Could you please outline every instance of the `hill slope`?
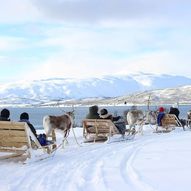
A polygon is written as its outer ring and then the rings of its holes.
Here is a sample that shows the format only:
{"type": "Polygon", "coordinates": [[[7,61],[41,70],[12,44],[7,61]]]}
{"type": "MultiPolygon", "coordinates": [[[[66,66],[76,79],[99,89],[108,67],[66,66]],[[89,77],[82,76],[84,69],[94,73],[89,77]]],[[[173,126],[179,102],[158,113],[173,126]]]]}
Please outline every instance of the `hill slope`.
{"type": "Polygon", "coordinates": [[[84,79],[80,80],[72,79],[61,78],[53,79],[37,80],[29,82],[19,82],[1,85],[0,86],[0,105],[41,105],[47,103],[58,101],[63,101],[72,100],[76,102],[76,100],[83,100],[89,101],[93,99],[94,101],[99,100],[109,101],[110,100],[117,97],[126,96],[125,98],[117,98],[117,100],[121,100],[129,102],[134,102],[134,99],[139,100],[138,102],[143,102],[144,99],[148,99],[148,93],[147,91],[155,89],[160,89],[177,87],[173,90],[169,89],[158,92],[154,91],[149,92],[149,96],[151,93],[155,101],[162,99],[168,101],[172,99],[175,100],[189,101],[190,97],[187,97],[187,92],[190,91],[188,86],[184,87],[182,91],[178,86],[188,85],[191,84],[191,79],[182,76],[178,76],[162,75],[158,76],[150,74],[134,74],[127,76],[108,76],[101,78],[96,78],[84,79]],[[165,91],[168,91],[168,100],[165,91]],[[144,93],[137,93],[142,92],[144,93]]]}

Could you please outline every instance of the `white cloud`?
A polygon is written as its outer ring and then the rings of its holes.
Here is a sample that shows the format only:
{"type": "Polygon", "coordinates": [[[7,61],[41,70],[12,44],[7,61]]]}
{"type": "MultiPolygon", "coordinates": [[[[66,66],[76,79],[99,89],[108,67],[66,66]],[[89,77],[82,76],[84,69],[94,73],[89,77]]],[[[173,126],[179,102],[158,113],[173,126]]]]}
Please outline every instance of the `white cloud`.
{"type": "Polygon", "coordinates": [[[133,72],[140,72],[142,71],[148,73],[158,74],[162,74],[181,75],[191,77],[190,71],[191,67],[189,61],[190,57],[191,56],[187,55],[183,59],[183,55],[177,55],[176,52],[172,52],[162,51],[161,52],[157,52],[144,54],[137,57],[135,57],[127,62],[127,65],[124,70],[125,72],[125,70],[133,72]]]}
{"type": "Polygon", "coordinates": [[[5,0],[0,0],[0,5],[1,3],[0,10],[0,23],[10,23],[25,22],[34,21],[38,19],[36,18],[40,18],[40,13],[32,3],[30,0],[21,0],[23,1],[17,0],[9,0],[3,1],[5,0]]]}
{"type": "MultiPolygon", "coordinates": [[[[15,77],[35,79],[38,78],[61,77],[76,77],[80,78],[84,77],[105,75],[119,73],[146,72],[159,74],[161,73],[178,74],[190,76],[189,72],[191,56],[190,55],[190,45],[191,41],[190,32],[190,20],[191,14],[190,9],[191,3],[185,0],[181,1],[176,0],[172,1],[130,0],[63,0],[23,0],[22,3],[18,0],[1,1],[0,14],[0,23],[8,23],[29,22],[30,24],[20,26],[19,35],[24,37],[4,36],[0,33],[0,51],[10,51],[10,56],[1,54],[0,61],[0,65],[6,64],[8,66],[20,64],[21,75],[15,77]],[[18,56],[11,53],[14,50],[20,51],[18,56]],[[33,68],[26,66],[29,63],[33,64],[33,68]],[[22,50],[29,54],[22,56],[22,50]]],[[[17,24],[10,26],[17,31],[17,24]]],[[[149,83],[147,80],[143,83],[149,83]]]]}
{"type": "Polygon", "coordinates": [[[183,22],[190,23],[190,19],[191,13],[189,8],[191,5],[190,1],[184,0],[181,1],[177,0],[162,0],[158,1],[148,0],[114,0],[61,0],[33,0],[35,6],[37,6],[40,11],[45,17],[66,22],[69,21],[77,22],[81,21],[84,22],[93,23],[107,21],[134,21],[139,20],[140,24],[143,21],[148,22],[146,21],[150,20],[154,22],[157,20],[157,22],[164,21],[168,20],[172,22],[181,24],[183,22]]]}
{"type": "MultiPolygon", "coordinates": [[[[90,54],[85,52],[60,54],[56,54],[53,56],[46,59],[48,60],[44,62],[42,66],[40,63],[39,67],[33,70],[34,72],[27,74],[26,78],[39,79],[43,78],[64,77],[78,78],[95,77],[99,77],[103,75],[126,74],[136,73],[141,72],[157,74],[163,74],[180,75],[187,76],[191,77],[190,72],[191,67],[188,61],[180,64],[176,64],[175,59],[173,54],[168,52],[164,52],[160,52],[148,53],[137,55],[132,58],[114,59],[110,58],[104,59],[106,58],[97,57],[97,58],[90,54]]],[[[175,58],[180,60],[182,59],[182,55],[179,55],[175,58]]],[[[144,79],[143,84],[149,84],[149,81],[144,79]]]]}
{"type": "Polygon", "coordinates": [[[2,51],[6,51],[17,50],[23,48],[24,48],[26,43],[24,38],[17,37],[5,36],[0,36],[0,50],[2,51]]]}
{"type": "Polygon", "coordinates": [[[118,66],[111,60],[106,59],[102,58],[103,59],[92,57],[89,53],[87,54],[83,52],[79,53],[72,53],[65,55],[67,54],[56,54],[53,56],[47,59],[43,64],[41,63],[36,69],[31,72],[31,75],[29,74],[26,75],[26,78],[36,79],[45,78],[61,77],[82,78],[100,76],[105,75],[109,73],[113,73],[117,70],[118,66]]]}
{"type": "Polygon", "coordinates": [[[22,2],[19,0],[5,0],[7,1],[0,0],[1,5],[0,8],[0,23],[34,22],[48,22],[46,23],[55,22],[53,23],[65,22],[79,24],[79,22],[83,23],[88,23],[92,25],[94,23],[112,26],[116,26],[120,23],[127,25],[165,25],[167,26],[172,25],[186,25],[190,24],[190,20],[191,14],[190,10],[191,2],[184,0],[181,1],[177,0],[162,0],[158,1],[148,0],[106,0],[53,0],[22,0],[22,2]]]}
{"type": "Polygon", "coordinates": [[[98,54],[106,57],[118,54],[122,54],[127,56],[131,54],[131,53],[135,53],[141,49],[159,48],[164,40],[164,43],[166,39],[163,40],[160,35],[156,34],[152,31],[148,31],[147,29],[138,30],[133,28],[127,27],[122,28],[124,29],[116,29],[101,27],[94,28],[94,27],[85,28],[71,27],[66,28],[62,27],[58,27],[60,28],[56,28],[48,30],[45,33],[46,38],[42,41],[39,41],[38,46],[45,47],[50,46],[64,48],[63,52],[68,50],[73,51],[86,51],[90,53],[98,54]]]}
{"type": "MultiPolygon", "coordinates": [[[[38,63],[39,66],[29,75],[27,74],[26,78],[31,78],[33,79],[38,78],[61,77],[74,77],[78,78],[94,76],[98,76],[112,74],[123,74],[143,72],[159,74],[163,73],[168,74],[191,76],[189,71],[190,65],[189,60],[191,60],[190,52],[190,48],[191,39],[189,31],[169,29],[166,31],[160,29],[140,28],[141,29],[126,27],[117,29],[101,27],[80,27],[70,26],[66,27],[61,26],[57,27],[51,28],[44,31],[44,40],[38,42],[36,46],[39,46],[43,48],[50,47],[58,48],[58,52],[50,52],[46,58],[38,63]]],[[[147,80],[143,83],[149,83],[147,80]]]]}

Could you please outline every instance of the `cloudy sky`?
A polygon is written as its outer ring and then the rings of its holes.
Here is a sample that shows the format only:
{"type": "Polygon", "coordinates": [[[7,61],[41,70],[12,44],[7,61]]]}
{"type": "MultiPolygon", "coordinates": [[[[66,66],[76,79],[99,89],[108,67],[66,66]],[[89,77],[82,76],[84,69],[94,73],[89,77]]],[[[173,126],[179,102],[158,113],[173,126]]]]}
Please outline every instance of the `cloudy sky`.
{"type": "Polygon", "coordinates": [[[182,75],[191,77],[191,15],[191,1],[187,0],[162,0],[158,1],[150,0],[21,0],[0,0],[0,65],[1,69],[0,78],[0,82],[20,80],[42,79],[56,77],[69,77],[82,78],[86,77],[119,74],[125,74],[141,72],[160,74],[182,75]]]}

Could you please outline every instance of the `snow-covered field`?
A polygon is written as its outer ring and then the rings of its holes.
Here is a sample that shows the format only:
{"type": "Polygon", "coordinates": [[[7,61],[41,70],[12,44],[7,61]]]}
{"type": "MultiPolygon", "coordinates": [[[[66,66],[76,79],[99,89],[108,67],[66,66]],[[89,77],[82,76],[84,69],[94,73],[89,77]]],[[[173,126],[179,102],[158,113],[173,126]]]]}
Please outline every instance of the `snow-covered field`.
{"type": "MultiPolygon", "coordinates": [[[[35,162],[29,162],[26,164],[11,162],[0,162],[0,190],[3,191],[117,191],[121,190],[128,191],[191,191],[191,131],[187,128],[185,132],[181,128],[177,128],[173,131],[169,133],[155,134],[150,126],[144,126],[144,135],[138,135],[132,140],[120,142],[113,142],[109,144],[105,143],[83,143],[82,134],[82,129],[75,127],[75,133],[80,146],[75,141],[72,131],[70,133],[69,142],[65,149],[60,148],[56,151],[55,155],[47,159],[35,162]]],[[[61,141],[61,137],[58,133],[58,145],[61,141]]]]}

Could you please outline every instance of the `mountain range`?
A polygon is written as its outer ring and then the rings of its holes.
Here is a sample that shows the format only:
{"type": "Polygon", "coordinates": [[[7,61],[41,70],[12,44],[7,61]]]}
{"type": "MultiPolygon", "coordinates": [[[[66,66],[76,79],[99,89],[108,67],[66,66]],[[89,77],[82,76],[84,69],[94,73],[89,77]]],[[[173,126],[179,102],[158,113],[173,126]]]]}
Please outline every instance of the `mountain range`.
{"type": "Polygon", "coordinates": [[[163,102],[165,103],[175,101],[186,103],[190,103],[191,97],[191,78],[183,76],[163,75],[157,75],[142,73],[134,74],[123,76],[106,76],[99,78],[78,79],[66,78],[56,78],[39,80],[14,82],[0,85],[0,105],[17,106],[39,106],[52,105],[58,102],[65,104],[75,104],[84,105],[96,103],[109,104],[114,102],[117,104],[122,104],[123,102],[144,104],[146,100],[150,99],[154,102],[163,102]]]}

